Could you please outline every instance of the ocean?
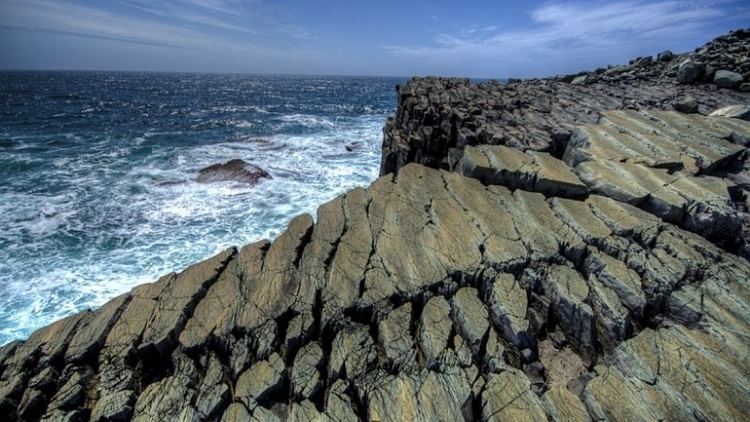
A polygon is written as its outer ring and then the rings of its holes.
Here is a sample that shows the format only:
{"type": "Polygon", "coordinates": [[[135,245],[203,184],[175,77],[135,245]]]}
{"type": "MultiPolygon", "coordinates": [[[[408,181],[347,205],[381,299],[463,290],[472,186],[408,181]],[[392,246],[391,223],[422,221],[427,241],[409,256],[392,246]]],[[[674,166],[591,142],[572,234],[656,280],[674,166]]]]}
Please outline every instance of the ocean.
{"type": "Polygon", "coordinates": [[[404,81],[392,78],[323,77],[113,72],[60,72],[0,72],[0,344],[29,335],[33,330],[78,311],[98,306],[135,286],[208,257],[232,245],[242,245],[264,238],[273,239],[294,215],[315,212],[317,206],[354,187],[367,185],[378,176],[383,123],[396,107],[395,85],[404,81]],[[195,181],[200,168],[238,158],[264,168],[273,178],[252,186],[229,182],[204,184],[195,181]]]}

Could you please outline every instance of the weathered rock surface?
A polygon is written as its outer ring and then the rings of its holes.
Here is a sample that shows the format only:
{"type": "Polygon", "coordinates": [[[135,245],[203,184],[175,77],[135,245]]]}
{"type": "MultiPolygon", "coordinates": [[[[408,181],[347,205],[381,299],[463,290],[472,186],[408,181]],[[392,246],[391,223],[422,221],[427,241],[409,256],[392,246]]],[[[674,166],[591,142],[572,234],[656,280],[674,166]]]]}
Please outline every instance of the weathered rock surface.
{"type": "Polygon", "coordinates": [[[750,121],[750,105],[747,104],[743,105],[735,105],[724,107],[715,111],[710,114],[710,116],[719,117],[724,117],[735,118],[747,121],[750,121]]]}
{"type": "Polygon", "coordinates": [[[575,126],[598,122],[602,110],[670,110],[682,108],[674,100],[689,96],[696,100],[695,111],[706,114],[720,107],[750,102],[750,93],[721,87],[713,83],[714,71],[708,76],[706,69],[724,70],[747,76],[750,72],[750,29],[744,29],[718,38],[693,52],[646,63],[642,62],[578,74],[544,79],[516,80],[506,84],[491,81],[474,85],[468,79],[416,78],[397,88],[399,102],[395,117],[387,122],[384,130],[381,175],[397,171],[406,164],[414,162],[435,168],[454,169],[467,145],[504,145],[509,147],[547,152],[560,157],[575,126]],[[686,72],[685,61],[690,63],[690,72],[686,72]]]}
{"type": "Polygon", "coordinates": [[[560,160],[551,156],[547,153],[531,151],[523,151],[499,145],[481,145],[476,147],[468,146],[464,149],[464,154],[458,165],[458,171],[463,175],[477,179],[486,184],[493,184],[502,185],[512,189],[520,189],[539,192],[549,196],[583,196],[586,192],[586,187],[570,168],[560,160]]]}
{"type": "Polygon", "coordinates": [[[748,315],[750,265],[745,260],[633,206],[598,195],[575,199],[545,198],[542,194],[485,185],[472,178],[409,164],[395,177],[386,175],[364,190],[355,190],[321,207],[316,222],[300,216],[272,243],[263,242],[227,252],[116,299],[96,311],[75,315],[34,333],[28,340],[3,346],[0,385],[4,418],[173,420],[180,419],[266,420],[270,419],[411,420],[597,418],[617,419],[634,408],[646,419],[674,419],[696,414],[709,419],[741,418],[746,407],[748,315]],[[371,236],[367,245],[342,241],[360,221],[371,236]],[[352,293],[343,295],[338,270],[352,274],[352,293]],[[356,256],[363,247],[367,260],[341,259],[356,256]]]}
{"type": "Polygon", "coordinates": [[[746,145],[750,137],[750,124],[742,120],[709,116],[691,115],[660,111],[639,112],[631,111],[603,112],[599,124],[579,126],[574,132],[562,159],[572,167],[591,193],[596,193],[637,206],[659,217],[735,250],[745,243],[742,227],[747,225],[747,210],[735,203],[739,188],[730,177],[716,177],[711,174],[722,174],[720,170],[739,165],[746,160],[746,145]]]}
{"type": "Polygon", "coordinates": [[[208,183],[230,181],[238,182],[253,185],[258,183],[263,179],[271,179],[271,175],[261,168],[257,166],[240,159],[235,159],[224,163],[211,165],[200,170],[196,181],[202,183],[208,183]]]}
{"type": "Polygon", "coordinates": [[[735,88],[739,86],[743,81],[743,76],[738,73],[725,70],[717,70],[712,81],[717,85],[724,88],[735,88]]]}
{"type": "MultiPolygon", "coordinates": [[[[555,94],[533,93],[531,82],[514,83],[479,96],[463,96],[480,89],[454,80],[417,80],[401,88],[404,92],[441,85],[453,88],[429,94],[428,107],[444,100],[472,111],[456,118],[455,135],[484,128],[487,139],[512,134],[523,142],[464,143],[460,155],[439,146],[404,158],[397,174],[389,174],[320,206],[316,218],[300,215],[275,239],[232,249],[116,298],[96,310],[76,314],[36,331],[26,340],[0,346],[0,417],[4,420],[271,420],[449,420],[744,420],[749,399],[750,263],[738,254],[747,253],[748,123],[729,110],[714,116],[657,111],[660,101],[646,107],[649,96],[632,111],[595,89],[613,75],[603,71],[574,86],[562,81],[536,81],[537,86],[555,87],[555,94]],[[534,112],[500,111],[518,115],[518,127],[487,118],[490,98],[512,94],[518,103],[534,102],[534,112]],[[614,107],[584,113],[580,95],[614,107]],[[416,161],[437,167],[450,154],[452,172],[406,161],[416,161]],[[533,147],[535,140],[547,139],[547,147],[533,147]]],[[[440,120],[423,110],[413,115],[408,94],[400,99],[401,122],[428,138],[440,120]]],[[[706,90],[699,107],[745,98],[742,94],[698,82],[678,88],[672,90],[706,90]]],[[[635,60],[633,66],[654,73],[684,56],[635,60]]],[[[709,59],[716,51],[711,43],[699,56],[709,59]]]]}

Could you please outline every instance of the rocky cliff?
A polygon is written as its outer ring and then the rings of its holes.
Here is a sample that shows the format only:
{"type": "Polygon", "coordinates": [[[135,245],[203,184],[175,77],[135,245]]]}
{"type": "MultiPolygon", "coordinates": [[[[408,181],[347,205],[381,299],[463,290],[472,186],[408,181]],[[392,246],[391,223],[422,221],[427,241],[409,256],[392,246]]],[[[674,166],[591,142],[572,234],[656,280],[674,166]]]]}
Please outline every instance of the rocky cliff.
{"type": "Polygon", "coordinates": [[[385,126],[383,176],[364,189],[356,189],[319,207],[315,221],[308,214],[295,218],[278,238],[229,250],[189,268],[137,288],[97,309],[68,317],[0,349],[0,412],[4,420],[381,420],[744,420],[750,398],[748,348],[750,341],[750,265],[747,260],[748,160],[750,93],[740,91],[741,83],[714,84],[724,71],[748,71],[748,32],[736,32],[708,44],[692,55],[653,59],[579,76],[476,86],[457,79],[416,79],[399,88],[398,115],[385,126]],[[694,64],[701,72],[686,85],[681,74],[694,64]]]}
{"type": "Polygon", "coordinates": [[[676,55],[666,51],[656,57],[639,58],[626,65],[598,69],[594,71],[545,79],[512,80],[507,84],[492,81],[473,85],[468,79],[416,78],[407,84],[397,87],[399,100],[396,115],[385,125],[381,175],[396,171],[407,163],[414,162],[435,168],[453,169],[466,145],[488,144],[540,151],[561,155],[576,125],[596,123],[604,110],[674,110],[683,112],[707,114],[725,104],[746,104],[750,83],[750,30],[739,30],[714,40],[692,53],[676,55]]]}

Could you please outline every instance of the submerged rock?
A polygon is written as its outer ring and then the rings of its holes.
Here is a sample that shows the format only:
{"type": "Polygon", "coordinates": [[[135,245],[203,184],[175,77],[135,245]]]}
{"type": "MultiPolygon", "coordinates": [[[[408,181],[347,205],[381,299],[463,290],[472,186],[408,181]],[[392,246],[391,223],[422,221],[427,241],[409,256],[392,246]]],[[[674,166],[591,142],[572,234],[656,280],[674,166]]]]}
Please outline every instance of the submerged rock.
{"type": "Polygon", "coordinates": [[[252,164],[246,162],[240,159],[236,159],[220,164],[215,164],[207,167],[200,170],[197,179],[198,183],[209,183],[231,181],[239,182],[254,185],[258,183],[263,179],[272,179],[271,175],[261,168],[252,164]]]}

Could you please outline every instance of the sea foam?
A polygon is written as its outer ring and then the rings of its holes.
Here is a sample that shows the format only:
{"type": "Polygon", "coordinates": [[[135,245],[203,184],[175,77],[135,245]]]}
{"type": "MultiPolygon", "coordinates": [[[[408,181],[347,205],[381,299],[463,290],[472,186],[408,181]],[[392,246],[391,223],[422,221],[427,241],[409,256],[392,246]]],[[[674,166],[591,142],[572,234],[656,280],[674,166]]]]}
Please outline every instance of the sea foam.
{"type": "MultiPolygon", "coordinates": [[[[228,98],[203,98],[201,91],[158,100],[168,106],[150,107],[151,98],[105,91],[110,103],[128,103],[129,108],[99,107],[97,111],[58,125],[48,125],[43,117],[78,105],[74,104],[37,104],[42,111],[16,110],[17,120],[3,118],[2,127],[14,149],[0,157],[0,175],[5,181],[0,190],[0,344],[27,336],[32,330],[77,311],[95,307],[141,283],[153,281],[161,275],[178,270],[230,247],[277,236],[294,215],[314,212],[319,205],[352,188],[369,184],[378,174],[382,123],[394,105],[391,80],[275,79],[255,81],[267,92],[281,91],[274,101],[241,91],[232,77],[207,82],[197,75],[197,83],[233,87],[228,98]],[[255,186],[229,182],[206,184],[196,182],[197,171],[204,167],[238,158],[262,167],[274,177],[255,186]],[[311,98],[309,93],[296,93],[293,86],[322,85],[315,93],[320,96],[326,86],[336,85],[353,91],[345,96],[311,98]],[[355,141],[360,145],[350,151],[345,145],[355,141]],[[35,123],[28,127],[17,123],[25,119],[35,123]],[[362,101],[371,109],[366,113],[362,101]]],[[[187,85],[163,75],[145,75],[146,86],[164,84],[187,85]]],[[[75,92],[82,101],[96,93],[75,92]]]]}

